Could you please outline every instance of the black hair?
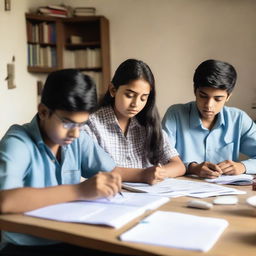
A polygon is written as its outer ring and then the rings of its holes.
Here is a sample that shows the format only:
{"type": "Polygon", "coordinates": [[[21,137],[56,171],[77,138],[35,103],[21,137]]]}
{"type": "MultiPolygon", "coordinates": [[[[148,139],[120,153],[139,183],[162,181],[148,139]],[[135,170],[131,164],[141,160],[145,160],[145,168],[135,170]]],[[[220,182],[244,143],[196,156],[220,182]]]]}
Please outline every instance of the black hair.
{"type": "Polygon", "coordinates": [[[235,68],[230,64],[229,63],[217,60],[210,59],[203,62],[196,68],[193,79],[194,85],[194,91],[199,88],[202,87],[209,87],[213,88],[226,90],[228,94],[230,94],[234,88],[236,82],[237,76],[237,74],[235,68]]]}
{"type": "MultiPolygon", "coordinates": [[[[147,64],[140,60],[132,59],[128,59],[120,64],[115,73],[111,82],[116,90],[122,85],[126,85],[135,80],[142,79],[149,83],[151,89],[145,106],[135,117],[141,125],[145,127],[146,133],[145,147],[146,157],[149,159],[150,163],[155,165],[159,163],[160,157],[159,148],[163,147],[163,138],[162,131],[159,114],[156,105],[155,101],[156,97],[155,86],[155,80],[153,74],[151,70],[147,64]]],[[[113,107],[115,101],[114,97],[111,97],[110,93],[111,92],[107,91],[101,103],[101,106],[106,106],[110,105],[113,107]]]]}
{"type": "Polygon", "coordinates": [[[92,79],[88,76],[82,73],[75,69],[64,69],[58,71],[52,72],[47,78],[42,92],[41,103],[48,107],[51,111],[57,110],[61,110],[74,112],[81,111],[92,112],[95,108],[97,104],[97,100],[96,89],[95,85],[92,79]]]}

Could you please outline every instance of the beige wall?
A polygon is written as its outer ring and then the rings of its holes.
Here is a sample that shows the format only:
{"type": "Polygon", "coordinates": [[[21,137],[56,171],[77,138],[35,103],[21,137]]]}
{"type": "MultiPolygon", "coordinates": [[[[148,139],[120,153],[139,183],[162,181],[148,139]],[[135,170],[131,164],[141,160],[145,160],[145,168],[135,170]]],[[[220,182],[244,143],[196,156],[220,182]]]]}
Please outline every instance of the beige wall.
{"type": "Polygon", "coordinates": [[[13,123],[22,123],[30,120],[35,113],[37,101],[36,92],[36,82],[37,76],[29,74],[26,70],[26,42],[24,13],[30,8],[36,6],[62,2],[75,6],[95,6],[99,15],[106,15],[110,22],[111,56],[112,73],[122,61],[131,57],[141,59],[148,63],[156,77],[158,97],[157,101],[161,117],[170,104],[193,100],[192,79],[194,70],[199,63],[205,59],[212,58],[228,61],[234,65],[238,72],[237,86],[229,103],[246,111],[252,118],[256,120],[256,111],[251,108],[252,103],[256,101],[256,88],[253,74],[256,72],[256,34],[255,30],[256,18],[256,1],[252,0],[99,0],[89,1],[83,0],[45,1],[23,0],[12,0],[12,11],[8,13],[3,11],[3,1],[0,2],[0,32],[1,36],[0,45],[1,56],[0,61],[0,138],[4,133],[7,127],[13,123]],[[16,57],[16,79],[17,89],[7,90],[4,79],[6,75],[6,63],[10,61],[13,53],[16,57]]]}

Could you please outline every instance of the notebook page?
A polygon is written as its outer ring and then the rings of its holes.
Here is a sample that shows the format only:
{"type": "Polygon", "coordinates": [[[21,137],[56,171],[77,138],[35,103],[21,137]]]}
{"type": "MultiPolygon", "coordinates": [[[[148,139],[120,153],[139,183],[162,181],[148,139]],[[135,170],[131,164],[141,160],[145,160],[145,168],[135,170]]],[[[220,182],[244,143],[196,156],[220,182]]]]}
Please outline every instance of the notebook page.
{"type": "Polygon", "coordinates": [[[172,212],[157,211],[146,218],[133,228],[121,235],[120,239],[124,241],[143,243],[161,246],[178,248],[183,249],[201,251],[205,252],[211,249],[227,226],[228,226],[228,222],[226,220],[222,219],[206,217],[201,217],[187,214],[172,212]]]}

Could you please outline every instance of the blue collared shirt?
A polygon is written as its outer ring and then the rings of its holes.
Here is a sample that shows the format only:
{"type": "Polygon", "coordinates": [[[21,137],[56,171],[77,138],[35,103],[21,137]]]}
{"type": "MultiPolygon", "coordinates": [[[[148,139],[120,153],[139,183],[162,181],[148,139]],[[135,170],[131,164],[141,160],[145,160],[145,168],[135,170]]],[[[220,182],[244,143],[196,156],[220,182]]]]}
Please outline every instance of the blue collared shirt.
{"type": "Polygon", "coordinates": [[[193,161],[200,163],[204,161],[208,161],[216,164],[225,160],[230,160],[238,162],[240,153],[247,155],[249,159],[241,161],[245,166],[246,170],[246,173],[256,174],[256,126],[252,119],[243,111],[232,107],[224,107],[218,115],[214,127],[210,130],[203,127],[195,101],[184,104],[177,104],[170,107],[167,111],[162,122],[163,127],[167,132],[171,142],[179,153],[181,158],[186,165],[193,161]]]}
{"type": "MultiPolygon", "coordinates": [[[[88,178],[100,171],[110,171],[115,168],[115,164],[111,157],[82,130],[80,134],[80,137],[68,145],[61,148],[61,162],[59,162],[48,147],[43,141],[41,135],[38,124],[36,115],[31,122],[22,126],[16,124],[10,128],[0,142],[0,189],[9,189],[21,187],[33,187],[40,188],[64,184],[74,184],[79,183],[81,177],[88,178]]],[[[22,234],[4,232],[4,240],[15,244],[26,245],[31,245],[48,244],[52,242],[42,239],[22,234]]]]}

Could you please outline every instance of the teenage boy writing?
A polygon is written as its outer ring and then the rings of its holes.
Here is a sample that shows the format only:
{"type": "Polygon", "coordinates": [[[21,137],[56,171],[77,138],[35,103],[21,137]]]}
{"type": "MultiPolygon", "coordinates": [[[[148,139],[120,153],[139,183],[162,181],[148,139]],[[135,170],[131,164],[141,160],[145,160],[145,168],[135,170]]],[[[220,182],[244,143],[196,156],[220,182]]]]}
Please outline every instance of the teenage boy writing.
{"type": "Polygon", "coordinates": [[[188,174],[195,174],[200,177],[215,178],[222,174],[235,175],[245,173],[256,173],[256,126],[252,119],[244,112],[238,109],[224,106],[229,99],[236,82],[237,75],[233,66],[228,63],[216,60],[206,60],[199,65],[195,71],[193,80],[194,84],[194,90],[196,101],[185,104],[179,104],[171,106],[167,111],[162,121],[163,127],[169,135],[171,141],[179,153],[181,158],[186,165],[188,174]],[[239,161],[239,156],[240,152],[246,155],[250,158],[243,161],[239,161]]]}
{"type": "MultiPolygon", "coordinates": [[[[115,172],[106,173],[98,171],[112,171],[115,167],[113,160],[84,132],[80,131],[83,127],[88,118],[89,114],[96,106],[96,89],[90,78],[73,69],[52,72],[48,77],[43,90],[41,102],[38,107],[38,112],[31,122],[21,126],[16,124],[10,128],[0,142],[0,213],[18,213],[53,204],[82,199],[94,199],[100,197],[110,197],[116,194],[121,188],[121,179],[119,174],[115,172]],[[88,179],[83,182],[79,183],[81,175],[88,179]]],[[[39,246],[37,251],[42,250],[42,255],[50,252],[43,249],[39,245],[49,245],[57,242],[54,242],[23,234],[3,232],[3,239],[8,245],[1,253],[1,255],[9,255],[13,252],[22,252],[17,255],[26,255],[29,246],[39,246]]],[[[56,247],[49,247],[51,251],[56,247]]]]}

